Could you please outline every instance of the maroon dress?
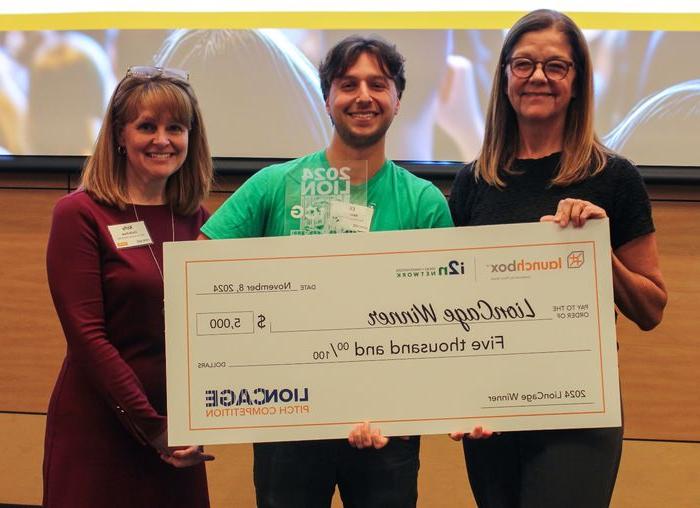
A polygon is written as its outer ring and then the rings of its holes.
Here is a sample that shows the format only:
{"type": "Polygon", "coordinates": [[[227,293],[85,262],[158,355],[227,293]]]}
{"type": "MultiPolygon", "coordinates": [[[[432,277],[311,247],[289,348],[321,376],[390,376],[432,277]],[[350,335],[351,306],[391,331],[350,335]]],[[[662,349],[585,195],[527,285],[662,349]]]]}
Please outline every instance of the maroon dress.
{"type": "MultiPolygon", "coordinates": [[[[47,268],[50,290],[67,342],[67,352],[50,401],[47,417],[44,463],[44,505],[50,507],[209,507],[205,465],[178,469],[162,461],[150,443],[166,429],[166,391],[163,298],[163,284],[154,256],[162,269],[162,242],[172,240],[173,232],[170,206],[135,206],[139,219],[145,222],[153,242],[152,251],[146,246],[118,250],[106,226],[136,222],[135,212],[131,205],[122,210],[97,203],[85,191],[76,191],[60,200],[55,207],[47,252],[47,268]]],[[[175,240],[194,240],[208,214],[201,207],[193,216],[174,216],[175,240]]]]}

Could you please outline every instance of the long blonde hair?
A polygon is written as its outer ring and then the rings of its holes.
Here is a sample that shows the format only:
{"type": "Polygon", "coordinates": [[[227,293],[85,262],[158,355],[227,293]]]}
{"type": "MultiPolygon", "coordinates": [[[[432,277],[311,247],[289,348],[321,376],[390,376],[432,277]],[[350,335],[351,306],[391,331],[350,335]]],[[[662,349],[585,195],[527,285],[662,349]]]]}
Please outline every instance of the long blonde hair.
{"type": "Polygon", "coordinates": [[[95,146],[94,153],[87,159],[82,172],[81,187],[98,201],[123,209],[129,202],[126,178],[126,157],[118,152],[118,138],[126,124],[137,118],[141,110],[148,108],[154,111],[168,111],[174,120],[189,127],[187,156],[181,168],[168,179],[165,192],[167,201],[176,213],[186,215],[194,213],[208,195],[211,186],[213,171],[211,156],[200,109],[192,88],[184,80],[162,75],[151,77],[127,75],[117,86],[110,100],[95,146]]]}
{"type": "Polygon", "coordinates": [[[519,133],[516,115],[506,93],[507,80],[506,67],[514,48],[525,33],[555,28],[565,35],[571,47],[575,71],[574,96],[569,104],[565,124],[562,155],[558,172],[551,182],[552,185],[565,186],[581,181],[602,171],[611,153],[599,140],[593,129],[593,74],[589,50],[583,34],[573,21],[563,13],[546,9],[529,12],[518,20],[508,33],[503,45],[495,73],[485,120],[485,137],[475,164],[475,177],[497,187],[505,187],[503,176],[515,173],[513,165],[516,158],[519,141],[519,133]]]}

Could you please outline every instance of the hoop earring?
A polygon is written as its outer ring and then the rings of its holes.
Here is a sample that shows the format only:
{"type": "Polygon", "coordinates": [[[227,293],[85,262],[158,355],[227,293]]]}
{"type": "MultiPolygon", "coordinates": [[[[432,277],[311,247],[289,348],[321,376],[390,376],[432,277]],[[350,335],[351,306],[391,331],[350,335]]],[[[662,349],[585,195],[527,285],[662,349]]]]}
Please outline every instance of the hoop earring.
{"type": "Polygon", "coordinates": [[[124,146],[120,145],[118,145],[116,150],[119,155],[124,156],[126,155],[126,150],[124,146]]]}

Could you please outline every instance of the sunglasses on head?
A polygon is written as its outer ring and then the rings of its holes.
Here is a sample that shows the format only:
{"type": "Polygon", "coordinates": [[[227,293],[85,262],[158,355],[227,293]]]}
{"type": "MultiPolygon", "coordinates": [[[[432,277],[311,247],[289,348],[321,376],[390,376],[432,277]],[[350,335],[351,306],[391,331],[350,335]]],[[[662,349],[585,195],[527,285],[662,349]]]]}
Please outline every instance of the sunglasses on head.
{"type": "Polygon", "coordinates": [[[181,69],[150,66],[132,66],[127,70],[126,77],[153,78],[161,77],[178,79],[184,81],[189,81],[189,72],[181,69]]]}

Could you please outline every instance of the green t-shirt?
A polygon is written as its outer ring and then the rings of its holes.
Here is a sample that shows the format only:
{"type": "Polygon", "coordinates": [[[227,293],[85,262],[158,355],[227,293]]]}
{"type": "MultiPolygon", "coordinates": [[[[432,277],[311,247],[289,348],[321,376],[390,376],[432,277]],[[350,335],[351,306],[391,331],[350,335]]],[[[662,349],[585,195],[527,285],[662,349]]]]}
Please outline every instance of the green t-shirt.
{"type": "MultiPolygon", "coordinates": [[[[296,217],[292,208],[299,203],[289,196],[298,196],[302,172],[306,169],[325,168],[331,167],[325,155],[325,149],[297,159],[266,167],[253,175],[232,195],[222,204],[200,230],[211,239],[239,238],[288,235],[299,229],[300,218],[296,217]]],[[[354,190],[363,197],[366,191],[366,205],[375,208],[370,226],[370,231],[381,231],[451,227],[453,224],[445,198],[433,184],[412,174],[388,159],[380,169],[367,183],[366,189],[354,190]]]]}

